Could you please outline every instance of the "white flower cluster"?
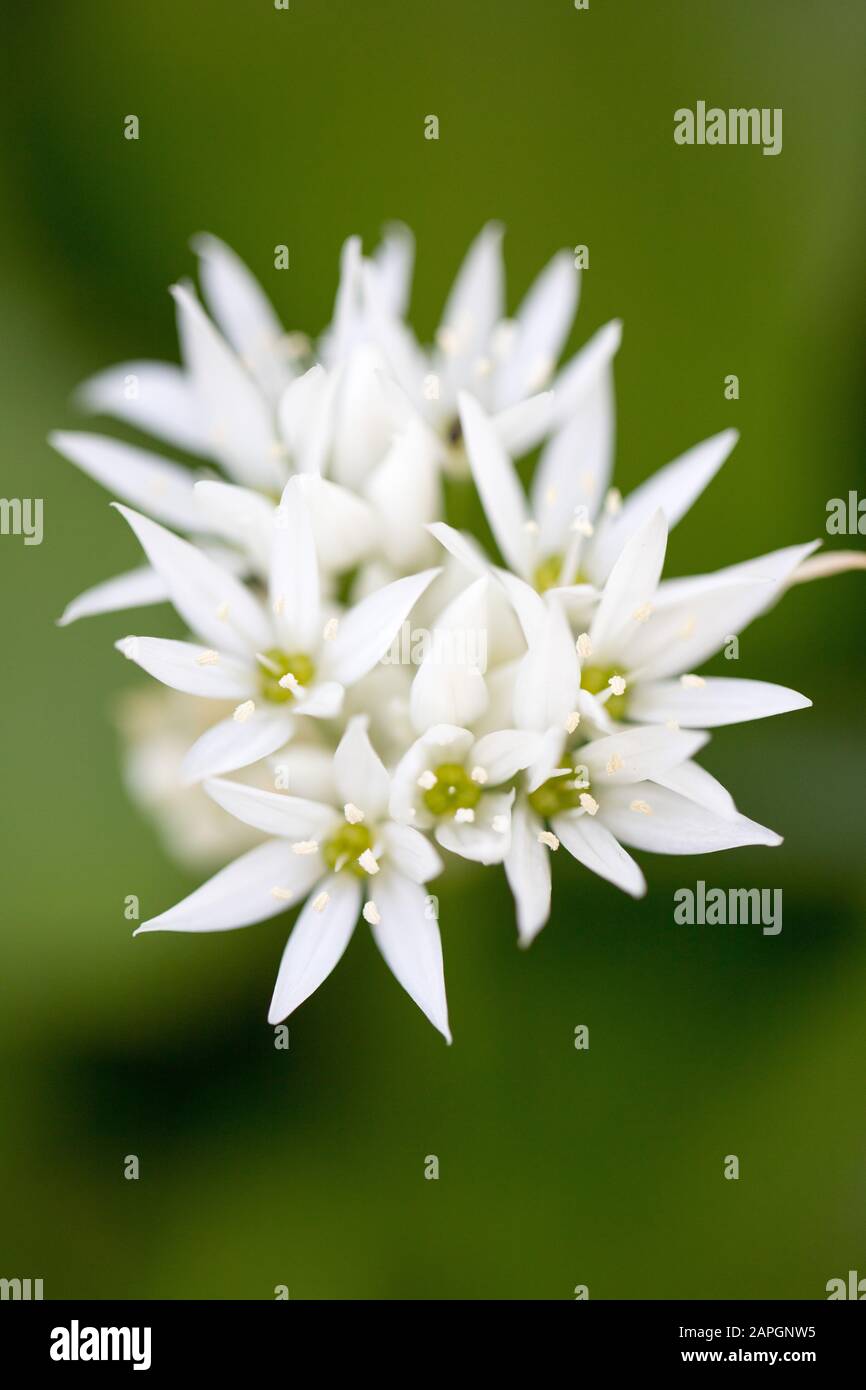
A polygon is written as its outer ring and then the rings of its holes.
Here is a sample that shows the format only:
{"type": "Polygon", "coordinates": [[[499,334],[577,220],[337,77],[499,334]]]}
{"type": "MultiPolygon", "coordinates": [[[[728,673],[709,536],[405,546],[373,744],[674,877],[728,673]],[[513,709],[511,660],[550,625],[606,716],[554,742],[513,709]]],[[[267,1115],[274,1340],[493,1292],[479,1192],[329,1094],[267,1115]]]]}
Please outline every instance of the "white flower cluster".
{"type": "Polygon", "coordinates": [[[436,899],[426,889],[450,855],[504,868],[515,899],[520,941],[529,943],[550,916],[552,852],[562,850],[634,897],[646,892],[643,873],[626,848],[684,855],[779,841],[780,836],[739,814],[729,793],[693,760],[712,727],[803,708],[806,697],[765,682],[700,676],[693,672],[809,569],[815,544],[793,546],[692,579],[661,579],[668,533],[727,459],[737,437],[730,429],[688,450],[624,499],[611,483],[614,424],[612,372],[621,326],[609,323],[565,366],[556,367],[578,303],[579,276],[569,254],[559,253],[533,284],[512,320],[505,317],[501,230],[491,224],[473,242],[451,291],[433,347],[421,347],[405,322],[414,247],[406,228],[390,228],[371,259],[353,237],[344,247],[333,321],[316,341],[285,331],[255,278],[226,246],[210,236],[197,239],[204,306],[187,284],[174,287],[183,366],[136,361],[101,374],[81,388],[81,400],[207,462],[200,471],[102,435],[64,431],[51,437],[56,449],[113,492],[148,564],[91,590],[70,604],[62,620],[170,600],[191,635],[185,641],[131,635],[116,644],[129,659],[196,706],[186,725],[178,725],[176,693],[149,720],[168,737],[181,726],[203,729],[183,757],[176,788],[200,784],[219,809],[266,837],[140,931],[219,931],[259,922],[305,900],[282,957],[268,1020],[279,1023],[327,978],[362,915],[392,972],[434,1025],[450,1040],[436,899]],[[475,486],[503,563],[446,520],[445,496],[475,486]],[[528,499],[512,460],[541,447],[528,499]]]}

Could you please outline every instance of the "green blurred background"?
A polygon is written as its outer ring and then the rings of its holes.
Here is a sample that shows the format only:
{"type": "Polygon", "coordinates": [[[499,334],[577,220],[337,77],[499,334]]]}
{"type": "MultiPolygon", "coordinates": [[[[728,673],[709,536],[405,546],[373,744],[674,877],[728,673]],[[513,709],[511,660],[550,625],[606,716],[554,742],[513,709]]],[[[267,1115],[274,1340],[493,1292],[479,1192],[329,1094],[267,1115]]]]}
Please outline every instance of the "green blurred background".
{"type": "MultiPolygon", "coordinates": [[[[404,218],[419,239],[412,321],[428,337],[467,242],[491,215],[506,222],[510,307],[559,245],[591,248],[572,349],[611,316],[626,322],[618,368],[618,483],[625,490],[696,440],[734,423],[743,435],[731,461],[671,540],[669,573],[707,569],[823,533],[827,499],[862,485],[864,6],[850,3],[595,0],[581,13],[567,0],[338,3],[192,0],[6,6],[0,59],[3,496],[45,497],[44,545],[2,537],[3,947],[0,1275],[44,1278],[46,1297],[270,1298],[281,1283],[297,1298],[564,1298],[586,1283],[592,1297],[823,1297],[827,1279],[866,1266],[863,580],[857,574],[795,590],[742,638],[738,673],[790,683],[814,697],[814,710],[718,733],[703,761],[729,784],[743,810],[786,834],[785,846],[688,861],[642,856],[651,895],[636,905],[558,856],[554,918],[529,953],[516,950],[512,908],[501,871],[446,879],[439,887],[454,1045],[449,1049],[395,984],[363,930],[332,978],[291,1021],[291,1050],[278,1052],[264,1019],[287,919],[234,934],[131,938],[123,898],[140,894],[143,916],[162,910],[199,881],[173,865],[123,789],[110,713],[119,693],[147,680],[111,648],[130,622],[120,614],[57,630],[53,620],[79,590],[138,561],[135,543],[100,490],[47,448],[49,428],[82,426],[68,396],[83,377],[120,359],[177,356],[167,284],[194,269],[187,238],[205,228],[227,239],[261,276],[288,327],[318,331],[330,316],[340,242],[353,230],[371,247],[384,220],[404,218]],[[675,147],[672,111],[697,101],[784,108],[784,152],[675,147]],[[672,892],[701,878],[714,885],[782,887],[785,930],[674,926],[672,892]],[[291,271],[273,271],[273,245],[290,245],[291,271]],[[140,141],[121,138],[127,113],[140,116],[140,141]],[[123,1157],[140,1156],[141,1180],[124,1181],[123,1157]],[[425,1155],[439,1155],[440,1181],[423,1180],[425,1155]],[[439,143],[422,139],[428,113],[441,119],[439,143]],[[740,375],[741,400],[722,397],[728,372],[740,375]],[[728,1153],[740,1156],[740,1181],[722,1178],[728,1153]],[[574,1050],[576,1025],[589,1025],[590,1051],[574,1050]]],[[[135,618],[135,631],[176,632],[163,608],[135,618]]]]}

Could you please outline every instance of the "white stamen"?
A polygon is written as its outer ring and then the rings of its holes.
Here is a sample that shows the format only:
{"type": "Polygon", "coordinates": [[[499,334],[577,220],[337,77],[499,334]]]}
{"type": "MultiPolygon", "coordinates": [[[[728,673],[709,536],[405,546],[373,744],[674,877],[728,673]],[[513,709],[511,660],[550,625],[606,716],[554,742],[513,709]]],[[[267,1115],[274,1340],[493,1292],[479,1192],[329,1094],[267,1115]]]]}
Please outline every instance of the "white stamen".
{"type": "Polygon", "coordinates": [[[588,538],[592,536],[594,532],[594,528],[589,520],[586,506],[580,506],[575,509],[574,518],[569,529],[582,537],[588,538]]]}
{"type": "Polygon", "coordinates": [[[274,597],[272,605],[272,611],[276,616],[280,616],[284,612],[285,599],[284,595],[281,594],[274,597]]]}
{"type": "Polygon", "coordinates": [[[522,528],[525,533],[533,536],[539,534],[539,527],[537,522],[532,519],[528,519],[523,524],[522,528]]]}
{"type": "Polygon", "coordinates": [[[654,611],[652,603],[646,602],[636,608],[632,614],[633,620],[642,623],[647,621],[654,611]]]}
{"type": "Polygon", "coordinates": [[[281,688],[287,689],[297,698],[302,698],[305,693],[305,687],[301,685],[294,673],[288,672],[279,679],[278,683],[281,688]]]}
{"type": "Polygon", "coordinates": [[[537,834],[537,839],[540,844],[545,845],[554,852],[560,847],[560,840],[550,830],[543,830],[537,834]]]}
{"type": "Polygon", "coordinates": [[[270,893],[273,898],[280,901],[291,901],[295,895],[292,890],[279,886],[275,886],[271,888],[270,893]]]}
{"type": "Polygon", "coordinates": [[[312,840],[300,841],[292,843],[292,852],[298,855],[310,855],[318,852],[319,846],[317,840],[312,840]]]}
{"type": "Polygon", "coordinates": [[[578,637],[576,643],[576,648],[578,655],[582,658],[589,658],[592,653],[592,643],[588,632],[583,632],[578,637]]]}
{"type": "Polygon", "coordinates": [[[630,803],[630,810],[634,812],[646,815],[652,815],[652,808],[646,801],[640,800],[635,800],[630,803]]]}
{"type": "Polygon", "coordinates": [[[219,652],[213,649],[209,649],[200,653],[196,658],[196,664],[203,666],[216,665],[219,660],[219,652]]]}
{"type": "Polygon", "coordinates": [[[672,731],[680,731],[680,722],[674,719],[665,721],[665,727],[672,731]]]}
{"type": "Polygon", "coordinates": [[[611,487],[608,492],[605,501],[605,511],[612,516],[616,515],[622,510],[622,496],[620,490],[615,487],[611,487]]]}
{"type": "Polygon", "coordinates": [[[699,675],[691,674],[685,674],[680,677],[680,683],[684,688],[693,689],[705,688],[706,683],[705,679],[699,675]]]}
{"type": "Polygon", "coordinates": [[[318,913],[322,913],[330,900],[330,896],[327,892],[323,890],[314,898],[312,905],[314,910],[318,913]]]}
{"type": "Polygon", "coordinates": [[[325,624],[322,635],[324,641],[332,641],[337,635],[339,627],[339,621],[336,617],[332,617],[325,624]]]}
{"type": "Polygon", "coordinates": [[[609,679],[609,684],[614,696],[621,696],[625,693],[627,686],[625,679],[618,675],[614,675],[609,679]]]}
{"type": "Polygon", "coordinates": [[[461,807],[456,810],[454,814],[454,819],[457,824],[472,824],[475,820],[475,811],[471,808],[461,807]]]}
{"type": "Polygon", "coordinates": [[[349,802],[344,805],[344,813],[346,821],[351,824],[356,824],[362,822],[364,818],[364,813],[353,803],[349,802]]]}
{"type": "Polygon", "coordinates": [[[473,768],[470,775],[472,780],[479,785],[484,785],[488,780],[488,774],[484,768],[479,765],[473,768]]]}
{"type": "Polygon", "coordinates": [[[437,780],[435,773],[430,769],[426,769],[417,779],[417,785],[424,790],[429,790],[436,786],[437,780]]]}
{"type": "Polygon", "coordinates": [[[617,753],[613,753],[606,764],[606,770],[608,774],[612,775],[623,767],[623,758],[617,753]]]}
{"type": "Polygon", "coordinates": [[[256,653],[256,659],[262,667],[273,675],[279,678],[281,674],[280,667],[269,657],[263,653],[256,653]]]}
{"type": "Polygon", "coordinates": [[[244,723],[250,718],[255,711],[255,705],[254,700],[250,699],[237,706],[233,713],[233,718],[235,722],[244,723]]]}
{"type": "Polygon", "coordinates": [[[379,870],[379,865],[371,849],[367,849],[358,858],[358,862],[367,874],[371,875],[376,874],[379,870]]]}
{"type": "Polygon", "coordinates": [[[580,713],[576,711],[572,711],[567,717],[564,725],[566,732],[570,734],[575,732],[580,723],[580,713]]]}
{"type": "Polygon", "coordinates": [[[363,908],[363,918],[371,925],[378,925],[381,921],[381,917],[377,907],[373,900],[366,902],[363,908]]]}
{"type": "Polygon", "coordinates": [[[581,808],[590,816],[594,816],[597,812],[599,808],[598,802],[589,793],[585,792],[580,795],[579,799],[581,808]]]}

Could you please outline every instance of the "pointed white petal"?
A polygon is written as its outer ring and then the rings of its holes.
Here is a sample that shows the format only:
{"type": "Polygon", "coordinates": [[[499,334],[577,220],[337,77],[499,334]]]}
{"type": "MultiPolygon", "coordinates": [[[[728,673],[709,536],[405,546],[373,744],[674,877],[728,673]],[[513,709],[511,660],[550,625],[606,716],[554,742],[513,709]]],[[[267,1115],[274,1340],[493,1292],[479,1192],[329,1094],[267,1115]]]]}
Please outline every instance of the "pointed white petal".
{"type": "Polygon", "coordinates": [[[367,731],[368,721],[366,716],[356,716],[350,720],[334,754],[334,770],[337,789],[341,804],[351,803],[361,810],[369,821],[374,822],[383,814],[388,804],[390,778],[381,760],[372,745],[367,731]]]}
{"type": "Polygon", "coordinates": [[[336,637],[327,643],[322,654],[321,675],[338,681],[348,687],[367,674],[387,650],[399,629],[421,595],[440,571],[435,568],[394,581],[363,599],[341,617],[336,637]]]}
{"type": "Polygon", "coordinates": [[[303,488],[304,480],[294,476],[286,485],[274,519],[270,576],[270,596],[274,625],[282,646],[289,652],[309,653],[318,647],[321,635],[319,572],[311,519],[303,488]]]}
{"type": "Polygon", "coordinates": [[[361,896],[361,883],[354,875],[344,873],[330,876],[321,882],[321,891],[327,894],[326,905],[319,911],[314,905],[319,897],[318,893],[308,899],[291,933],[283,953],[268,1016],[268,1023],[278,1024],[311,995],[333,970],[345,951],[357,921],[361,896]]]}
{"type": "Polygon", "coordinates": [[[548,431],[552,419],[554,400],[552,392],[546,391],[529,397],[493,414],[490,418],[492,428],[503,450],[513,458],[521,456],[535,447],[548,431]]]}
{"type": "Polygon", "coordinates": [[[426,528],[443,511],[438,461],[419,425],[413,421],[405,433],[396,438],[383,459],[372,472],[365,487],[365,494],[374,507],[380,522],[378,534],[387,561],[399,570],[408,570],[430,562],[436,555],[434,543],[426,528]]]}
{"type": "Polygon", "coordinates": [[[474,574],[487,574],[491,570],[490,561],[474,537],[465,532],[461,532],[443,522],[430,523],[427,528],[431,535],[443,546],[445,550],[474,574]]]}
{"type": "Polygon", "coordinates": [[[305,696],[294,701],[291,707],[293,713],[321,719],[332,719],[340,714],[345,699],[345,688],[337,681],[325,681],[314,684],[305,696]]]}
{"type": "Polygon", "coordinates": [[[102,436],[81,432],[57,431],[48,436],[52,447],[119,498],[136,506],[169,525],[184,530],[201,529],[201,518],[195,503],[193,491],[194,478],[189,470],[142,449],[102,436]]]}
{"type": "Polygon", "coordinates": [[[488,579],[482,576],[460,592],[437,617],[411,688],[410,709],[413,725],[420,732],[436,724],[470,725],[483,713],[487,703],[487,692],[483,674],[487,664],[488,613],[488,579]]]}
{"type": "Polygon", "coordinates": [[[292,372],[285,354],[285,334],[281,323],[257,279],[231,248],[211,234],[201,234],[193,239],[193,246],[200,259],[200,277],[206,302],[221,331],[270,399],[275,400],[291,378],[292,372]]]}
{"type": "Polygon", "coordinates": [[[437,337],[441,341],[450,341],[454,343],[453,353],[462,359],[471,358],[486,350],[488,339],[504,313],[504,274],[501,248],[502,228],[499,224],[490,223],[485,226],[472,244],[461,266],[446,303],[437,337]]]}
{"type": "Polygon", "coordinates": [[[551,875],[549,850],[537,839],[543,828],[543,824],[521,797],[513,807],[511,827],[511,844],[505,860],[505,872],[514,897],[517,910],[518,932],[521,945],[527,946],[544,926],[549,917],[551,904],[551,875]]]}
{"type": "Polygon", "coordinates": [[[619,840],[638,849],[667,854],[703,854],[746,845],[777,846],[782,840],[776,833],[742,816],[723,816],[655,782],[649,782],[606,788],[599,816],[619,840]],[[635,800],[650,806],[650,814],[630,809],[635,800]]]}
{"type": "Polygon", "coordinates": [[[663,513],[658,509],[627,541],[609,575],[590,628],[594,663],[603,665],[607,659],[616,659],[620,650],[643,625],[635,615],[654,599],[664,561],[667,539],[667,526],[663,513]]]}
{"type": "Polygon", "coordinates": [[[339,368],[328,373],[321,364],[316,364],[288,386],[281,396],[278,405],[278,420],[281,434],[297,472],[321,475],[332,440],[334,402],[340,378],[339,368]]]}
{"type": "Polygon", "coordinates": [[[494,572],[517,617],[526,642],[531,645],[541,638],[547,621],[548,605],[542,595],[523,579],[503,569],[497,568],[494,572]]]}
{"type": "Polygon", "coordinates": [[[360,490],[373,469],[381,460],[390,445],[393,431],[392,409],[382,384],[384,362],[381,353],[369,343],[363,342],[354,347],[344,363],[335,406],[331,471],[334,481],[351,489],[360,490]]]}
{"type": "Polygon", "coordinates": [[[395,977],[426,1016],[450,1043],[451,1035],[449,1028],[439,927],[423,888],[398,872],[386,869],[375,880],[375,900],[380,919],[371,929],[378,948],[395,977]]]}
{"type": "Polygon", "coordinates": [[[659,587],[658,596],[659,605],[673,604],[725,586],[752,584],[781,587],[790,582],[805,561],[820,545],[819,540],[785,547],[750,560],[738,563],[713,572],[664,581],[659,587]]]}
{"type": "Polygon", "coordinates": [[[272,840],[254,848],[226,867],[174,907],[142,924],[135,934],[161,930],[184,932],[202,932],[230,930],[263,921],[284,911],[306,893],[321,871],[321,865],[294,854],[284,841],[272,840]],[[272,890],[279,886],[292,896],[276,898],[272,890]]]}
{"type": "Polygon", "coordinates": [[[627,540],[659,510],[663,511],[669,530],[675,525],[703,491],[733,450],[738,438],[737,430],[727,429],[693,447],[657,472],[628,496],[617,516],[609,520],[593,549],[593,577],[596,582],[602,582],[620,554],[627,540]]]}
{"type": "Polygon", "coordinates": [[[107,369],[82,384],[76,393],[76,401],[89,411],[106,414],[122,420],[163,441],[198,456],[211,457],[213,452],[211,433],[206,416],[189,375],[181,368],[173,364],[147,361],[133,361],[107,369]]]}
{"type": "Polygon", "coordinates": [[[222,779],[210,779],[203,786],[211,798],[237,819],[267,834],[286,838],[294,842],[323,841],[340,822],[340,816],[335,807],[314,801],[281,793],[265,791],[253,786],[222,779]]]}
{"type": "Polygon", "coordinates": [[[261,493],[249,488],[208,479],[197,482],[194,488],[194,499],[199,517],[198,527],[233,543],[255,559],[257,572],[266,575],[270,559],[275,509],[272,502],[261,493]]]}
{"type": "Polygon", "coordinates": [[[301,480],[303,494],[309,511],[319,563],[324,571],[334,573],[345,573],[369,555],[376,542],[381,540],[383,521],[372,504],[348,489],[328,480],[312,475],[305,475],[301,480]]]}
{"type": "Polygon", "coordinates": [[[697,763],[688,760],[663,773],[657,774],[654,780],[673,791],[725,818],[737,817],[738,813],[732,796],[722,784],[697,763]]]}
{"type": "Polygon", "coordinates": [[[562,728],[569,714],[574,710],[579,684],[579,669],[575,645],[568,623],[560,607],[554,602],[545,605],[544,625],[533,641],[519,668],[514,690],[514,716],[517,727],[543,732],[553,726],[562,728]]]}
{"type": "Polygon", "coordinates": [[[192,630],[215,647],[243,654],[272,646],[271,630],[257,601],[243,584],[190,543],[179,538],[158,524],[120,504],[114,504],[135,532],[152,565],[166,582],[171,600],[178,612],[192,630]]]}
{"type": "Polygon", "coordinates": [[[600,368],[597,380],[585,392],[579,406],[552,437],[543,449],[533,480],[531,494],[534,517],[539,528],[538,546],[541,556],[565,552],[572,538],[570,530],[578,508],[585,509],[587,520],[594,521],[609,485],[613,459],[615,419],[612,371],[608,363],[600,368]]]}
{"type": "Polygon", "coordinates": [[[291,716],[281,709],[269,710],[256,710],[250,718],[242,722],[230,717],[220,722],[200,736],[188,751],[181,764],[180,773],[185,784],[190,784],[246,767],[274,753],[289,741],[294,727],[291,716]]]}
{"type": "Polygon", "coordinates": [[[428,838],[412,826],[388,820],[379,831],[385,854],[399,872],[416,883],[425,884],[440,874],[444,867],[440,857],[428,838]]]}
{"type": "Polygon", "coordinates": [[[527,578],[530,566],[530,537],[527,532],[528,508],[521,484],[513,464],[500,444],[490,421],[477,401],[466,393],[460,393],[458,400],[466,450],[475,483],[490,525],[503,556],[511,569],[527,578]]]}
{"type": "Polygon", "coordinates": [[[577,354],[569,361],[555,379],[553,388],[554,408],[552,427],[558,428],[566,424],[577,410],[583,406],[587,393],[595,388],[601,375],[607,372],[621,343],[622,331],[621,321],[613,320],[599,329],[577,354]]]}
{"type": "Polygon", "coordinates": [[[265,489],[281,486],[284,476],[268,403],[187,288],[177,285],[171,290],[177,306],[178,329],[185,361],[192,376],[195,388],[210,426],[212,455],[221,460],[234,479],[249,486],[265,489]]]}
{"type": "Polygon", "coordinates": [[[496,408],[501,410],[548,383],[569,332],[577,307],[580,279],[570,252],[558,252],[533,283],[517,311],[515,339],[498,375],[496,386],[496,408]]]}
{"type": "Polygon", "coordinates": [[[383,303],[388,312],[398,319],[405,315],[408,305],[414,263],[415,247],[414,237],[410,229],[403,223],[391,222],[384,229],[384,235],[372,258],[383,303]]]}
{"type": "Polygon", "coordinates": [[[628,784],[653,778],[690,757],[707,742],[707,736],[701,733],[674,731],[657,725],[624,730],[585,744],[578,751],[578,758],[587,767],[592,784],[628,784]]]}
{"type": "Polygon", "coordinates": [[[682,726],[690,728],[711,728],[784,713],[812,706],[811,701],[796,691],[770,683],[746,679],[706,677],[700,687],[684,686],[678,681],[637,682],[629,703],[629,717],[637,721],[665,722],[673,719],[682,726]]]}
{"type": "Polygon", "coordinates": [[[544,736],[540,733],[518,729],[505,729],[486,734],[476,743],[471,754],[472,763],[486,771],[488,784],[493,787],[510,780],[520,771],[526,768],[538,758],[542,749],[544,736]]]}
{"type": "Polygon", "coordinates": [[[186,642],[137,636],[127,636],[114,644],[120,652],[165,685],[185,693],[220,699],[246,699],[256,690],[256,674],[251,664],[229,654],[186,642]]]}
{"type": "Polygon", "coordinates": [[[83,617],[91,616],[159,603],[168,600],[168,588],[161,576],[147,566],[114,577],[88,589],[71,601],[66,607],[58,622],[58,626],[65,626],[83,617]]]}
{"type": "Polygon", "coordinates": [[[638,865],[622,847],[610,830],[595,817],[585,816],[563,815],[552,820],[552,829],[568,852],[589,870],[617,886],[635,898],[645,896],[646,882],[638,865]]]}

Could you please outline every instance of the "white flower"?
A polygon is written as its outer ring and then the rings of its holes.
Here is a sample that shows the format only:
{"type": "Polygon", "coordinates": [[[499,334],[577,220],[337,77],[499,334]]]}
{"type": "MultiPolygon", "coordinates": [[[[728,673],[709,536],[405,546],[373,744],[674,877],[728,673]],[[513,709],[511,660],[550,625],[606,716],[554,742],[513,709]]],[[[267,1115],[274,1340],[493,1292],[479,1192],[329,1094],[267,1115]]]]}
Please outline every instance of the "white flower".
{"type": "Polygon", "coordinates": [[[287,1017],[326,979],[343,954],[361,912],[370,926],[378,947],[400,984],[450,1043],[439,925],[423,886],[441,871],[441,860],[428,840],[415,828],[394,823],[387,814],[391,780],[369,741],[362,718],[350,722],[333,756],[338,805],[258,789],[222,779],[207,783],[206,790],[226,811],[273,838],[228,866],[171,910],[141,925],[137,932],[164,930],[190,932],[221,931],[262,921],[307,898],[283,952],[268,1018],[273,1025],[287,1017]]]}
{"type": "Polygon", "coordinates": [[[486,864],[502,863],[510,843],[510,815],[514,789],[501,790],[530,760],[537,748],[534,742],[529,752],[524,751],[527,736],[516,730],[501,731],[476,740],[470,730],[442,723],[432,728],[412,744],[394,771],[389,810],[396,821],[424,830],[433,829],[440,846],[466,858],[486,864]]]}
{"type": "MultiPolygon", "coordinates": [[[[218,328],[186,285],[173,287],[184,366],[142,361],[126,362],[91,379],[79,391],[79,401],[90,409],[116,416],[185,451],[217,463],[232,484],[247,489],[244,495],[225,483],[205,483],[206,493],[194,496],[195,476],[189,469],[142,448],[86,432],[62,431],[50,435],[52,446],[121,499],[155,519],[195,537],[215,536],[239,546],[254,573],[261,573],[256,534],[273,496],[278,496],[292,471],[319,475],[332,467],[337,477],[364,475],[384,458],[393,436],[393,417],[377,378],[385,362],[370,344],[366,317],[356,304],[362,271],[378,284],[382,302],[393,310],[405,300],[412,259],[405,229],[392,228],[373,262],[363,263],[356,237],[346,244],[334,323],[322,338],[327,365],[300,370],[311,349],[284,332],[259,284],[235,254],[213,236],[196,238],[204,291],[218,328]]],[[[348,570],[367,554],[381,534],[374,507],[381,503],[381,481],[369,501],[329,487],[310,499],[324,568],[348,570]]],[[[68,605],[60,622],[163,600],[168,596],[153,569],[142,569],[95,586],[68,605]]],[[[422,526],[436,514],[436,491],[411,530],[416,554],[428,553],[422,526]]],[[[397,572],[418,567],[413,553],[397,572]]],[[[406,520],[391,510],[389,521],[406,520]]]]}
{"type": "Polygon", "coordinates": [[[556,840],[583,865],[636,897],[647,891],[643,875],[622,844],[659,853],[682,854],[710,852],[746,844],[778,845],[781,837],[737,813],[730,796],[718,782],[690,760],[707,739],[705,734],[642,726],[582,742],[583,722],[574,725],[570,716],[578,700],[576,655],[568,626],[554,599],[550,601],[543,630],[536,636],[522,664],[515,688],[515,724],[541,735],[539,752],[523,777],[512,812],[511,843],[505,861],[506,873],[516,900],[520,941],[527,945],[548,920],[551,899],[550,846],[544,832],[548,824],[556,840]]]}
{"type": "MultiPolygon", "coordinates": [[[[569,587],[571,609],[590,606],[626,542],[656,510],[662,510],[670,527],[680,520],[725,461],[737,441],[737,432],[729,429],[702,442],[657,472],[624,501],[611,505],[617,494],[609,492],[614,431],[611,359],[619,338],[609,334],[599,347],[592,342],[586,350],[585,387],[571,416],[543,449],[528,499],[511,460],[498,438],[493,422],[470,395],[460,397],[460,415],[469,463],[489,524],[510,571],[540,591],[569,587]]],[[[435,527],[435,533],[448,545],[448,532],[435,527]]]]}
{"type": "Polygon", "coordinates": [[[366,296],[371,330],[381,346],[405,406],[424,426],[429,449],[440,464],[454,471],[465,471],[459,393],[467,390],[490,409],[493,428],[502,445],[519,455],[535,446],[551,426],[567,418],[583,389],[583,365],[576,359],[561,371],[552,392],[546,392],[578,306],[579,276],[570,253],[561,250],[536,279],[520,305],[513,321],[505,318],[504,275],[501,251],[502,228],[492,223],[483,228],[466,255],[445,306],[432,351],[422,351],[404,327],[379,306],[380,293],[374,277],[367,271],[366,296]]]}
{"type": "Polygon", "coordinates": [[[289,480],[273,527],[268,609],[251,591],[189,543],[139,514],[121,506],[181,617],[205,645],[133,635],[117,644],[125,655],[167,685],[186,693],[239,702],[232,716],[213,727],[195,743],[184,761],[184,775],[190,782],[243,767],[278,750],[293,734],[296,715],[329,720],[340,712],[345,690],[366,675],[386,651],[399,627],[436,573],[435,569],[400,579],[366,598],[335,620],[327,618],[320,601],[319,572],[312,529],[301,479],[289,480]]]}
{"type": "Polygon", "coordinates": [[[812,701],[795,691],[763,681],[725,677],[696,678],[694,671],[776,599],[783,585],[814,546],[795,546],[716,574],[660,583],[668,530],[661,510],[647,519],[627,542],[606,581],[588,631],[588,655],[582,660],[582,688],[598,698],[613,719],[644,723],[673,723],[690,729],[715,727],[806,708],[812,701]]]}

